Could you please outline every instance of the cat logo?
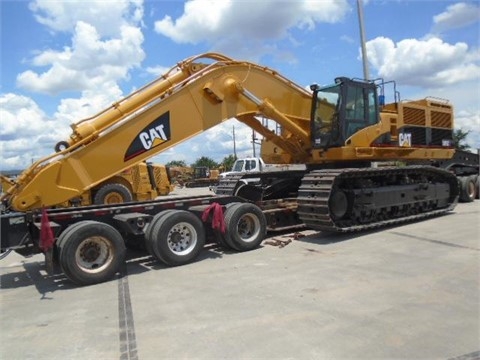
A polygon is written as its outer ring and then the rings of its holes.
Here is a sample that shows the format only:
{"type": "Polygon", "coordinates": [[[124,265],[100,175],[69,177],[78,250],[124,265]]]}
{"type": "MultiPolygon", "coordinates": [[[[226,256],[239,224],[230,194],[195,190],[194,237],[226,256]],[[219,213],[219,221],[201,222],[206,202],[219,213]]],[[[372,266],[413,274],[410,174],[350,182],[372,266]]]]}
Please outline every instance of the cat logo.
{"type": "Polygon", "coordinates": [[[168,140],[166,135],[164,131],[164,125],[160,125],[158,126],[150,129],[139,134],[139,137],[144,149],[148,150],[168,140]]]}
{"type": "Polygon", "coordinates": [[[158,117],[147,126],[139,132],[130,145],[127,150],[124,157],[124,161],[130,160],[160,145],[164,144],[170,140],[170,129],[169,112],[166,112],[158,117]]]}
{"type": "Polygon", "coordinates": [[[402,147],[411,147],[412,145],[412,138],[411,133],[400,133],[399,136],[399,145],[402,147]]]}

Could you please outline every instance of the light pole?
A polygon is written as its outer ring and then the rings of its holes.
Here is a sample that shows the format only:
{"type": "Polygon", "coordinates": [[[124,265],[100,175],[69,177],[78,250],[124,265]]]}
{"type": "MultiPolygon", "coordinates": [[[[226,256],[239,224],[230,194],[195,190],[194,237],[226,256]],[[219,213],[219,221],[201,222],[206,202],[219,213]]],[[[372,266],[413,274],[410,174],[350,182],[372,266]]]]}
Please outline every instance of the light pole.
{"type": "Polygon", "coordinates": [[[233,144],[234,156],[234,160],[237,160],[236,147],[235,130],[234,124],[232,127],[233,128],[232,133],[233,131],[233,144]]]}
{"type": "Polygon", "coordinates": [[[253,129],[252,132],[252,139],[253,155],[254,159],[256,156],[256,150],[255,145],[261,145],[261,142],[257,142],[258,139],[257,139],[255,135],[255,131],[253,129]]]}
{"type": "Polygon", "coordinates": [[[363,71],[364,75],[364,79],[367,80],[369,79],[368,61],[367,56],[366,47],[365,42],[366,44],[363,14],[363,1],[361,0],[357,0],[357,5],[360,33],[361,47],[362,51],[363,71]]]}

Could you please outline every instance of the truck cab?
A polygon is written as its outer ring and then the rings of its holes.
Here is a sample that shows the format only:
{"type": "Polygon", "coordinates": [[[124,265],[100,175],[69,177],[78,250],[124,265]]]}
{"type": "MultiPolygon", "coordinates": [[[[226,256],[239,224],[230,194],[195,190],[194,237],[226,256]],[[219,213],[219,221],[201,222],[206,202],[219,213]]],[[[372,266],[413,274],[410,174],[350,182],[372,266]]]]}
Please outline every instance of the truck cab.
{"type": "Polygon", "coordinates": [[[237,159],[234,163],[231,171],[221,173],[219,177],[223,178],[230,174],[250,172],[257,172],[264,171],[266,167],[265,162],[261,158],[253,157],[249,157],[247,158],[237,159]]]}

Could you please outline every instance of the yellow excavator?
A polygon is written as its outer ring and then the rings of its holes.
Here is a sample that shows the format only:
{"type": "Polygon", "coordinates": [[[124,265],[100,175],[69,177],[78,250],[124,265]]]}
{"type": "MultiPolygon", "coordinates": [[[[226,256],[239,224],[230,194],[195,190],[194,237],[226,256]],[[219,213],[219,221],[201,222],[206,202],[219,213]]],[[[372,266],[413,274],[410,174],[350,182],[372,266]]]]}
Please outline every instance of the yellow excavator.
{"type": "Polygon", "coordinates": [[[55,145],[57,152],[35,163],[20,175],[15,186],[7,191],[9,207],[21,211],[59,204],[77,196],[111,176],[233,117],[246,124],[264,137],[272,146],[270,154],[262,153],[262,157],[269,163],[304,163],[309,165],[330,164],[341,167],[352,161],[443,159],[453,157],[452,139],[453,119],[451,105],[433,100],[424,100],[413,102],[397,102],[379,107],[376,83],[338,78],[336,84],[326,89],[312,86],[313,94],[272,70],[252,63],[236,61],[219,54],[205,54],[182,61],[158,80],[140,89],[96,115],[72,125],[72,133],[70,138],[55,145]],[[282,134],[275,134],[255,118],[259,113],[275,121],[283,128],[282,134]],[[211,64],[198,62],[202,59],[213,60],[211,64]]]}
{"type": "MultiPolygon", "coordinates": [[[[80,196],[112,176],[233,117],[263,136],[262,157],[267,163],[290,164],[305,164],[305,169],[254,174],[235,174],[222,179],[217,188],[217,197],[204,201],[220,203],[224,208],[227,225],[235,219],[243,219],[245,223],[222,235],[226,243],[237,249],[249,249],[263,237],[264,228],[283,228],[296,221],[318,230],[335,231],[354,231],[423,218],[453,210],[459,195],[458,181],[455,175],[434,165],[453,156],[453,106],[447,101],[431,98],[414,101],[401,101],[394,83],[386,83],[381,80],[369,81],[339,77],[329,86],[311,85],[310,91],[269,68],[245,61],[237,61],[217,53],[207,53],[183,60],[158,79],[148,84],[94,116],[71,125],[72,135],[56,145],[54,154],[38,161],[22,173],[2,197],[2,251],[20,245],[27,238],[36,245],[39,241],[39,209],[51,209],[80,196]],[[372,164],[385,161],[426,162],[432,165],[372,167],[372,164]],[[291,203],[288,216],[282,217],[272,208],[286,199],[291,203]],[[276,122],[280,131],[272,131],[260,121],[259,116],[276,122]],[[385,103],[385,89],[393,85],[393,102],[385,103]],[[246,206],[228,206],[229,202],[255,204],[263,213],[246,206]],[[18,226],[21,220],[11,220],[25,215],[25,225],[18,226]]],[[[122,223],[122,231],[143,235],[156,257],[167,263],[181,264],[192,259],[194,251],[188,250],[202,242],[196,237],[185,239],[178,226],[190,221],[175,212],[157,217],[155,204],[131,207],[94,209],[110,224],[122,223]],[[160,245],[160,234],[168,234],[166,242],[160,245]],[[154,217],[152,221],[142,216],[147,213],[154,217]],[[142,226],[149,223],[144,234],[142,226]],[[139,225],[132,231],[132,223],[139,225]],[[173,226],[165,230],[166,223],[173,226]]],[[[75,272],[70,265],[69,251],[60,251],[60,261],[68,274],[79,283],[88,283],[111,276],[112,267],[97,262],[95,248],[107,247],[97,256],[106,260],[105,252],[113,251],[108,241],[102,240],[89,254],[88,259],[76,260],[75,272]],[[89,274],[89,266],[105,270],[109,274],[86,280],[71,273],[89,274]]],[[[78,233],[91,226],[96,217],[77,226],[75,216],[64,222],[66,215],[49,210],[50,221],[57,225],[55,236],[63,248],[71,243],[78,245],[78,233]]],[[[181,204],[164,206],[189,208],[184,200],[181,204]]],[[[81,215],[83,220],[88,220],[85,210],[81,215]]]]}
{"type": "MultiPolygon", "coordinates": [[[[453,112],[451,104],[433,99],[408,102],[397,101],[387,105],[380,104],[376,89],[384,85],[371,82],[338,78],[335,85],[323,89],[314,85],[310,92],[272,70],[249,62],[236,61],[219,54],[205,54],[182,61],[158,80],[142,88],[94,116],[71,125],[73,130],[70,138],[57,144],[56,153],[38,161],[19,176],[15,186],[7,190],[4,196],[10,208],[21,211],[57,205],[76,197],[117,173],[194,136],[226,120],[234,117],[252,128],[266,139],[261,156],[269,163],[305,163],[310,168],[331,168],[368,167],[372,161],[401,160],[447,159],[453,156],[454,150],[452,146],[453,112]],[[282,132],[278,135],[262,125],[255,116],[261,114],[281,125],[282,132]],[[199,62],[204,59],[212,63],[199,62]]],[[[408,170],[396,169],[407,177],[408,170]]],[[[361,180],[371,180],[367,174],[361,180]]],[[[352,171],[360,175],[364,171],[352,171]]]]}
{"type": "Polygon", "coordinates": [[[202,187],[213,186],[217,184],[219,180],[219,176],[220,172],[218,169],[211,169],[207,167],[203,166],[198,166],[193,168],[193,173],[191,179],[185,183],[185,186],[190,188],[197,187],[202,187]]]}
{"type": "MultiPolygon", "coordinates": [[[[169,174],[167,168],[163,165],[142,162],[124,170],[82,193],[78,196],[56,205],[58,207],[81,206],[85,206],[93,204],[110,204],[123,203],[135,201],[141,201],[152,200],[159,196],[164,196],[169,194],[175,187],[170,183],[169,174]]],[[[0,174],[2,187],[6,192],[11,187],[16,185],[16,181],[12,179],[0,174]]]]}

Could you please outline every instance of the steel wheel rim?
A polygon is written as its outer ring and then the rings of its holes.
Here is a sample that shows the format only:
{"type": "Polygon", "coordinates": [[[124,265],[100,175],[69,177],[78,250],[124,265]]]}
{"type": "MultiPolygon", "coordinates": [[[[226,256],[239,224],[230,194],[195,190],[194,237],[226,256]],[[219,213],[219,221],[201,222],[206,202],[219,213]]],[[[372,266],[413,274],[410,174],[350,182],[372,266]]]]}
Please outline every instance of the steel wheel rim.
{"type": "Polygon", "coordinates": [[[75,253],[75,260],[77,265],[84,271],[90,273],[99,273],[109,266],[113,260],[113,250],[111,242],[101,236],[93,236],[83,240],[78,247],[75,253]]]}
{"type": "Polygon", "coordinates": [[[246,243],[255,241],[260,231],[260,221],[256,215],[248,213],[243,215],[239,220],[237,227],[237,232],[241,239],[246,243]]]}
{"type": "Polygon", "coordinates": [[[167,243],[170,250],[174,253],[178,255],[187,255],[193,251],[197,243],[197,233],[194,227],[190,223],[184,222],[179,222],[169,230],[167,237],[167,243]]]}

